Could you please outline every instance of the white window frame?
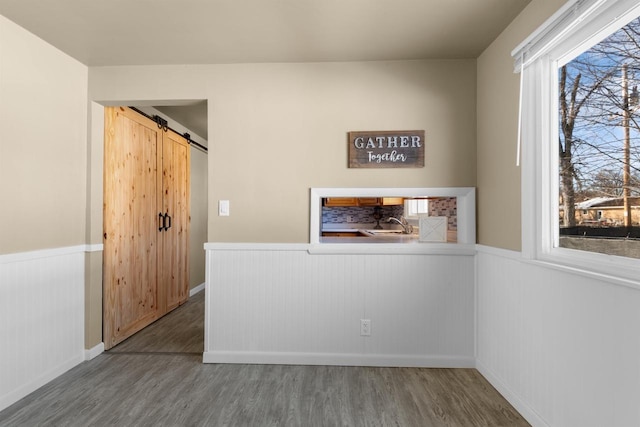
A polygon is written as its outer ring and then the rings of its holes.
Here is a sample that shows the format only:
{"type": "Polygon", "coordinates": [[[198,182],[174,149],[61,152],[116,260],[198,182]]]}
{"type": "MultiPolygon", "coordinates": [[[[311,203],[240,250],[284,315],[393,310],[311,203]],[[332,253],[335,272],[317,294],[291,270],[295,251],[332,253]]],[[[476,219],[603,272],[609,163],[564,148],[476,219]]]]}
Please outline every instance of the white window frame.
{"type": "Polygon", "coordinates": [[[558,197],[558,71],[560,67],[622,27],[640,14],[640,5],[637,0],[578,0],[571,1],[512,52],[516,62],[516,70],[522,72],[521,113],[522,171],[522,253],[524,258],[590,275],[596,275],[628,286],[639,287],[640,260],[617,256],[558,247],[559,236],[558,221],[559,208],[558,197]]]}
{"type": "Polygon", "coordinates": [[[404,215],[406,219],[419,219],[421,215],[429,214],[429,199],[425,199],[407,198],[404,202],[404,207],[405,215],[404,215]]]}

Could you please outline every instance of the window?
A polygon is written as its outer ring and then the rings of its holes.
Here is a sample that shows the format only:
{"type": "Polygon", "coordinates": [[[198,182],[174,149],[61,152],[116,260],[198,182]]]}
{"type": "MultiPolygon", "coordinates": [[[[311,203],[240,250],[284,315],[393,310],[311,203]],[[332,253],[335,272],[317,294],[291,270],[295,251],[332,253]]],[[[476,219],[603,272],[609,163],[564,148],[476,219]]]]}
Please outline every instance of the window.
{"type": "MultiPolygon", "coordinates": [[[[523,256],[608,275],[614,279],[637,281],[640,255],[619,249],[630,241],[627,234],[608,239],[597,237],[584,239],[585,228],[630,230],[629,224],[625,227],[623,208],[617,202],[627,192],[629,201],[638,190],[633,171],[625,178],[624,168],[640,169],[640,154],[638,126],[640,119],[635,108],[640,76],[638,47],[640,28],[640,4],[635,0],[571,0],[513,51],[517,71],[521,73],[522,201],[523,256]],[[630,150],[630,160],[625,160],[625,140],[636,149],[630,150]]],[[[640,218],[629,214],[636,226],[640,218]]]]}
{"type": "Polygon", "coordinates": [[[640,258],[640,148],[638,128],[638,83],[640,79],[640,18],[636,18],[606,38],[583,52],[567,63],[558,65],[558,123],[559,145],[558,165],[559,201],[559,235],[558,246],[586,251],[640,258]],[[595,219],[578,215],[575,207],[586,204],[597,209],[595,219]]]}
{"type": "Polygon", "coordinates": [[[418,217],[421,214],[429,214],[429,199],[405,199],[404,203],[404,207],[405,217],[413,219],[418,217]]]}

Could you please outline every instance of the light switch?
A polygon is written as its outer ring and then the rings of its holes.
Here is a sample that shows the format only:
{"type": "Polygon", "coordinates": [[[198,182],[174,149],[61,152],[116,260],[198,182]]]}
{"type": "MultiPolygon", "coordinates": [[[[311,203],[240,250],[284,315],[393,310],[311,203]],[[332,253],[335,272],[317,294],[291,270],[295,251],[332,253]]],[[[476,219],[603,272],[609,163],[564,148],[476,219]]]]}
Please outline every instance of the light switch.
{"type": "Polygon", "coordinates": [[[229,216],[229,200],[219,200],[219,216],[229,216]]]}

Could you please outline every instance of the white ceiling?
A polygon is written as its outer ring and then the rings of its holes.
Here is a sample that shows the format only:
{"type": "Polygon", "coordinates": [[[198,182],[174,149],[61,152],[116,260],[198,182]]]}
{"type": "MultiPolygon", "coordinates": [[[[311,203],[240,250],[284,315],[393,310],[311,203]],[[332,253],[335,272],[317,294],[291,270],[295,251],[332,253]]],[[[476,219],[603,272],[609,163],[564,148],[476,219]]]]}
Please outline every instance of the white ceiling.
{"type": "Polygon", "coordinates": [[[531,0],[45,0],[0,0],[0,14],[13,21],[88,66],[293,62],[355,61],[465,58],[476,58],[531,0]]]}

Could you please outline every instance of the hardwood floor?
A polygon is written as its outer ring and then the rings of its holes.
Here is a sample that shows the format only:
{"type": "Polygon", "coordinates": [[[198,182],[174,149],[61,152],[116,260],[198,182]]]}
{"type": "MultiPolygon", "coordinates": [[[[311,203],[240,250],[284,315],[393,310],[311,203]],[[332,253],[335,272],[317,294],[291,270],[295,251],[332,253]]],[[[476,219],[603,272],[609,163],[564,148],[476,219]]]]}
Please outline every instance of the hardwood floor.
{"type": "Polygon", "coordinates": [[[121,343],[109,350],[109,353],[191,353],[201,356],[204,350],[204,290],[190,298],[186,303],[121,343]]]}
{"type": "Polygon", "coordinates": [[[309,426],[529,426],[521,417],[475,369],[436,369],[261,365],[218,365],[201,363],[203,347],[203,291],[177,310],[109,351],[76,367],[0,413],[0,426],[309,426]]]}

